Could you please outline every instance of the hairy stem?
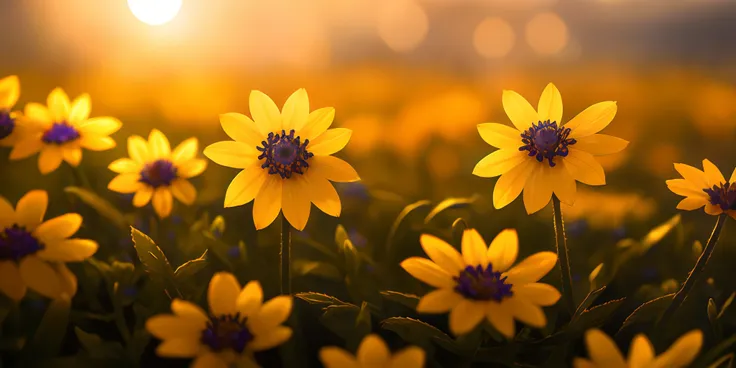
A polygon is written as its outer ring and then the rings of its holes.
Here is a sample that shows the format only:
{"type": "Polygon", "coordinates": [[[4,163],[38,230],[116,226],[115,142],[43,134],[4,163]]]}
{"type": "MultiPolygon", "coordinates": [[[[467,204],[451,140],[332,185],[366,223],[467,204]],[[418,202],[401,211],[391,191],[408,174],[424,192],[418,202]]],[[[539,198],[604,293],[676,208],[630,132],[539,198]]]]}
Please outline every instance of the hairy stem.
{"type": "Polygon", "coordinates": [[[554,217],[553,221],[555,232],[556,249],[562,280],[562,293],[563,303],[567,312],[567,318],[572,317],[576,309],[572,286],[571,270],[570,266],[563,219],[560,201],[556,195],[552,195],[554,217]]]}
{"type": "Polygon", "coordinates": [[[291,286],[291,226],[283,214],[281,220],[281,232],[280,255],[280,270],[281,292],[282,295],[290,295],[292,291],[291,286]]]}

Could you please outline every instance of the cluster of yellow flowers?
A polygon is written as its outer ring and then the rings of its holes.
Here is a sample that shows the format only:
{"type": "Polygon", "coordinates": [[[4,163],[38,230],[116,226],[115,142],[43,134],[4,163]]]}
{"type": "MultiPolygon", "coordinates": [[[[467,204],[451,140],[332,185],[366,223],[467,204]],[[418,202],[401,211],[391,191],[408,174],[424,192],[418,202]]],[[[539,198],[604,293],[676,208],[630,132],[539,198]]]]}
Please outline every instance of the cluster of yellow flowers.
{"type": "MultiPolygon", "coordinates": [[[[281,212],[290,225],[301,231],[306,226],[312,204],[329,215],[340,216],[341,201],[331,182],[353,182],[360,178],[349,163],[331,155],[346,147],[352,131],[341,128],[329,129],[336,113],[332,107],[310,111],[308,95],[302,88],[288,98],[281,109],[265,94],[253,90],[249,98],[251,118],[234,112],[220,115],[221,126],[232,140],[206,146],[204,155],[220,165],[241,169],[225,192],[224,207],[240,206],[254,200],[253,215],[256,229],[268,227],[281,212]]],[[[563,124],[561,94],[552,83],[543,90],[536,110],[517,92],[503,91],[503,107],[515,128],[494,122],[477,126],[482,139],[498,149],[479,162],[472,173],[482,177],[499,177],[492,195],[496,209],[508,205],[521,194],[528,214],[546,207],[551,199],[573,205],[576,197],[576,182],[592,185],[605,185],[605,172],[594,156],[618,153],[629,144],[623,139],[599,133],[613,120],[618,106],[612,101],[597,103],[563,124]]],[[[547,323],[542,307],[556,305],[562,294],[551,285],[538,282],[559,262],[557,253],[538,252],[515,265],[519,251],[517,231],[506,228],[488,245],[475,229],[464,230],[460,252],[438,237],[422,234],[420,242],[429,259],[412,256],[400,265],[414,277],[438,289],[422,297],[416,309],[421,313],[449,313],[449,328],[456,336],[468,333],[485,320],[510,339],[516,333],[515,320],[539,329],[547,323]]],[[[283,325],[292,311],[292,297],[283,295],[264,303],[261,285],[255,280],[242,287],[233,274],[219,273],[212,278],[208,290],[209,314],[190,302],[175,299],[171,305],[173,315],[158,315],[148,320],[146,327],[151,334],[163,340],[157,354],[170,357],[196,357],[193,367],[226,367],[233,363],[255,365],[251,353],[280,345],[292,337],[292,329],[283,325]]],[[[44,191],[30,191],[14,208],[0,197],[0,290],[15,299],[24,297],[26,286],[50,298],[74,295],[77,281],[63,263],[91,258],[98,246],[93,240],[69,239],[83,223],[79,214],[67,214],[42,223],[48,199],[44,191]]],[[[22,113],[11,110],[20,95],[17,77],[0,80],[0,143],[12,146],[11,159],[18,160],[39,152],[39,169],[43,174],[52,172],[64,161],[75,167],[81,163],[81,148],[97,151],[115,148],[115,141],[108,136],[122,127],[119,120],[109,117],[90,118],[90,97],[84,94],[73,101],[59,88],[50,93],[46,106],[29,102],[22,113]]],[[[107,187],[119,193],[134,193],[133,204],[139,208],[150,202],[160,218],[170,216],[174,198],[187,205],[195,202],[196,188],[187,180],[204,172],[208,163],[198,157],[198,139],[187,139],[172,151],[166,136],[154,128],[147,139],[134,135],[127,139],[128,156],[110,163],[109,169],[119,174],[107,187]]],[[[636,336],[627,362],[611,339],[596,329],[585,334],[590,360],[576,359],[575,367],[684,367],[694,359],[703,343],[701,331],[689,332],[658,358],[646,336],[636,336]]],[[[704,160],[704,172],[681,163],[674,166],[683,178],[666,182],[673,192],[686,197],[677,208],[690,211],[704,206],[707,214],[736,217],[736,169],[728,181],[710,161],[704,160]]],[[[355,356],[337,347],[324,347],[319,356],[326,367],[423,367],[426,354],[415,346],[391,356],[386,344],[375,335],[367,336],[355,356]]]]}

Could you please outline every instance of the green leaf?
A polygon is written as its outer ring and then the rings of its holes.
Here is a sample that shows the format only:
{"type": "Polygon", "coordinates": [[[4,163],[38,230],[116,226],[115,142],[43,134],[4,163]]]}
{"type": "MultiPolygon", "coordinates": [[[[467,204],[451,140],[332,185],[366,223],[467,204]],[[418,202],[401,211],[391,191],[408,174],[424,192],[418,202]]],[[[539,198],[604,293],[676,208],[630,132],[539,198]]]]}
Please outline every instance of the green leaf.
{"type": "Polygon", "coordinates": [[[707,308],[707,312],[708,318],[712,325],[714,325],[717,323],[718,315],[717,307],[713,299],[714,298],[709,298],[708,301],[707,308]]]}
{"type": "Polygon", "coordinates": [[[178,267],[174,272],[174,277],[178,283],[185,283],[190,281],[192,277],[207,267],[207,249],[200,257],[186,262],[178,267]]]}
{"type": "Polygon", "coordinates": [[[301,243],[310,247],[316,250],[332,259],[336,260],[340,259],[336,252],[331,249],[325,245],[305,236],[297,234],[294,234],[293,238],[293,242],[297,243],[301,243]]]}
{"type": "Polygon", "coordinates": [[[343,225],[338,224],[335,233],[335,242],[338,248],[338,249],[344,246],[345,241],[349,240],[349,238],[348,234],[346,230],[343,226],[343,225]]]}
{"type": "Polygon", "coordinates": [[[582,315],[589,306],[605,291],[606,287],[605,285],[600,288],[589,292],[585,298],[577,308],[573,317],[572,318],[573,321],[578,318],[582,315]]]}
{"type": "Polygon", "coordinates": [[[601,272],[604,267],[604,263],[601,263],[593,269],[589,275],[590,289],[591,292],[595,291],[595,290],[605,286],[607,283],[606,281],[602,282],[601,272]]]}
{"type": "Polygon", "coordinates": [[[124,349],[120,343],[116,342],[107,342],[101,339],[98,335],[85,332],[78,327],[73,328],[78,340],[85,351],[90,358],[100,359],[111,358],[123,358],[125,353],[124,349]]]}
{"type": "Polygon", "coordinates": [[[460,244],[465,230],[469,228],[469,226],[466,221],[462,218],[457,218],[453,223],[451,228],[452,230],[452,235],[453,239],[456,244],[460,244]]]}
{"type": "Polygon", "coordinates": [[[681,217],[679,214],[674,216],[667,221],[654,228],[641,240],[641,244],[644,252],[660,241],[668,234],[678,225],[681,223],[681,217]]]}
{"type": "Polygon", "coordinates": [[[355,335],[355,322],[360,311],[359,307],[349,304],[351,305],[329,305],[323,309],[324,312],[320,318],[320,322],[331,331],[343,339],[349,340],[355,335]]]}
{"type": "Polygon", "coordinates": [[[416,295],[403,293],[395,291],[381,291],[380,294],[389,300],[405,306],[415,311],[417,306],[420,298],[416,295]]]}
{"type": "Polygon", "coordinates": [[[131,232],[136,251],[141,262],[145,267],[152,280],[159,283],[163,288],[169,298],[181,297],[181,293],[177,289],[176,284],[175,273],[162,250],[154,243],[152,239],[132,226],[131,232]]]}
{"type": "Polygon", "coordinates": [[[716,361],[712,364],[707,367],[709,368],[730,368],[733,366],[734,354],[733,352],[722,357],[716,361]]]}
{"type": "Polygon", "coordinates": [[[424,220],[424,224],[429,224],[435,217],[444,211],[450,209],[461,208],[466,207],[478,200],[478,195],[473,195],[473,196],[464,198],[460,197],[456,198],[448,198],[442,201],[431,210],[424,220]]]}
{"type": "Polygon", "coordinates": [[[624,302],[625,298],[615,299],[588,309],[581,313],[575,321],[570,323],[570,328],[577,332],[582,333],[591,328],[598,327],[604,324],[611,316],[624,302]]]}
{"type": "Polygon", "coordinates": [[[701,367],[713,367],[724,368],[718,366],[713,363],[721,359],[733,349],[736,344],[736,336],[732,336],[722,341],[708,351],[701,354],[691,366],[692,367],[700,368],[701,367]]]}
{"type": "Polygon", "coordinates": [[[647,322],[656,320],[665,310],[671,302],[675,294],[671,293],[651,300],[644,303],[634,310],[624,321],[617,333],[618,335],[620,333],[631,325],[635,323],[647,322]]]}
{"type": "Polygon", "coordinates": [[[226,226],[225,221],[223,217],[218,215],[219,216],[216,216],[209,228],[210,233],[211,233],[216,237],[221,237],[225,230],[226,226]]]}
{"type": "Polygon", "coordinates": [[[361,264],[361,258],[360,254],[353,244],[349,239],[346,239],[340,248],[340,250],[344,257],[346,270],[352,275],[356,275],[359,273],[361,264]]]}
{"type": "Polygon", "coordinates": [[[324,305],[339,305],[348,306],[356,308],[358,307],[348,302],[345,302],[335,297],[325,294],[314,292],[302,292],[294,295],[295,297],[303,300],[311,304],[324,305]]]}
{"type": "Polygon", "coordinates": [[[724,303],[721,308],[720,312],[719,312],[717,317],[720,319],[723,315],[724,313],[727,309],[732,303],[733,302],[735,297],[736,297],[736,292],[732,292],[732,293],[729,297],[724,303]]]}
{"type": "Polygon", "coordinates": [[[405,317],[392,317],[381,321],[381,328],[394,332],[400,336],[405,342],[419,346],[430,352],[433,348],[432,341],[446,350],[460,354],[465,353],[450,336],[433,326],[422,321],[416,319],[405,317]]]}
{"type": "Polygon", "coordinates": [[[355,322],[355,327],[357,335],[356,339],[361,340],[367,335],[371,332],[372,328],[371,315],[369,305],[368,303],[364,301],[361,306],[361,307],[355,322]]]}
{"type": "Polygon", "coordinates": [[[428,207],[432,204],[429,200],[420,200],[404,207],[397,217],[394,221],[390,229],[386,245],[387,252],[390,253],[392,248],[394,239],[404,221],[408,218],[410,214],[420,209],[428,207]]]}
{"type": "Polygon", "coordinates": [[[60,298],[53,300],[46,311],[34,336],[31,342],[28,346],[28,351],[33,359],[53,358],[57,356],[61,348],[63,340],[66,335],[71,306],[71,302],[68,297],[64,296],[60,298]]]}
{"type": "Polygon", "coordinates": [[[703,251],[703,247],[702,243],[698,240],[695,240],[692,247],[692,255],[694,260],[696,260],[701,256],[703,251]]]}
{"type": "Polygon", "coordinates": [[[304,276],[311,275],[320,277],[331,280],[340,281],[344,278],[339,269],[333,265],[325,262],[306,260],[295,260],[292,264],[292,268],[295,276],[304,276]]]}
{"type": "Polygon", "coordinates": [[[106,218],[119,228],[125,230],[129,225],[129,224],[124,215],[114,206],[109,202],[91,191],[78,187],[71,186],[64,188],[64,192],[68,193],[77,197],[84,203],[91,207],[102,216],[106,218]]]}

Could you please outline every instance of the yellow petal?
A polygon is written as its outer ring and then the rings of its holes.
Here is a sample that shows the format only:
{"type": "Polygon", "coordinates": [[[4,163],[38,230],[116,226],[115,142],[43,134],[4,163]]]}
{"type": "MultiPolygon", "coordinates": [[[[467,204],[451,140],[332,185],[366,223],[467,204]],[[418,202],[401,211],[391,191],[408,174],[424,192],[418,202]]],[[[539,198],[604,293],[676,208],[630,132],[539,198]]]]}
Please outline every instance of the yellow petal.
{"type": "Polygon", "coordinates": [[[401,267],[414,277],[419,280],[432,286],[439,288],[453,288],[455,285],[455,281],[451,278],[455,275],[450,275],[443,269],[433,262],[425,258],[411,257],[401,262],[401,267]]]}
{"type": "Polygon", "coordinates": [[[20,93],[20,84],[19,79],[16,75],[12,75],[0,79],[0,109],[6,109],[10,110],[16,103],[19,97],[20,93]]]}
{"type": "Polygon", "coordinates": [[[517,149],[509,149],[511,148],[497,150],[486,156],[477,163],[473,171],[473,175],[486,178],[498,176],[506,173],[525,161],[528,160],[528,155],[517,149]]]}
{"type": "Polygon", "coordinates": [[[501,209],[516,199],[522,191],[526,183],[533,172],[534,169],[538,167],[535,162],[529,161],[522,163],[499,178],[494,188],[493,195],[493,201],[495,209],[501,209]]]}
{"type": "Polygon", "coordinates": [[[319,209],[330,216],[339,217],[341,213],[341,203],[339,195],[332,184],[327,180],[325,178],[313,176],[308,174],[309,175],[308,179],[309,195],[311,201],[319,209]]]}
{"type": "Polygon", "coordinates": [[[708,200],[703,197],[700,196],[696,197],[689,197],[685,198],[679,202],[676,208],[680,210],[685,210],[689,211],[698,209],[708,204],[708,200]]]}
{"type": "Polygon", "coordinates": [[[186,319],[196,323],[204,329],[206,325],[210,320],[206,313],[198,306],[190,302],[185,301],[178,299],[173,299],[171,306],[172,311],[178,316],[186,319]]]}
{"type": "Polygon", "coordinates": [[[50,93],[47,99],[47,104],[53,121],[58,122],[66,121],[69,116],[70,106],[70,102],[68,97],[66,93],[61,88],[57,87],[50,93]]]}
{"type": "Polygon", "coordinates": [[[59,298],[63,289],[58,275],[55,271],[49,264],[34,256],[27,256],[21,260],[19,267],[21,277],[30,289],[48,298],[59,298]]]}
{"type": "Polygon", "coordinates": [[[538,107],[537,109],[540,121],[544,121],[548,120],[552,122],[562,123],[563,105],[561,95],[559,91],[553,83],[549,83],[543,91],[538,103],[538,107]]]}
{"type": "Polygon", "coordinates": [[[175,198],[181,202],[186,205],[192,205],[196,198],[197,193],[196,189],[190,182],[185,179],[180,178],[173,181],[170,189],[172,194],[175,198]]]}
{"type": "Polygon", "coordinates": [[[222,272],[217,272],[212,278],[209,285],[207,297],[209,302],[210,312],[215,316],[231,315],[237,313],[237,305],[236,301],[241,291],[241,285],[232,273],[222,272]]]}
{"type": "Polygon", "coordinates": [[[729,183],[734,184],[732,183],[736,183],[736,168],[735,168],[732,173],[729,180],[729,183]]]}
{"type": "Polygon", "coordinates": [[[704,172],[694,167],[684,164],[679,163],[675,163],[674,166],[677,172],[681,174],[684,179],[691,184],[694,189],[701,190],[709,187],[707,178],[704,172]]]}
{"type": "Polygon", "coordinates": [[[157,338],[162,340],[171,339],[191,337],[195,336],[200,337],[203,330],[203,326],[191,320],[168,314],[159,314],[148,319],[145,324],[145,327],[147,331],[157,338]]]}
{"type": "Polygon", "coordinates": [[[45,175],[50,173],[56,170],[60,165],[63,159],[62,152],[60,147],[55,145],[46,145],[41,151],[39,158],[38,164],[40,172],[45,175]]]}
{"type": "Polygon", "coordinates": [[[254,90],[250,92],[249,102],[250,112],[254,120],[260,131],[262,136],[267,136],[270,132],[277,133],[282,130],[282,121],[281,114],[277,106],[269,96],[258,90],[254,90]]]}
{"type": "Polygon", "coordinates": [[[46,213],[48,202],[48,192],[41,190],[32,190],[25,194],[17,203],[15,212],[16,220],[19,225],[26,227],[26,229],[32,230],[41,224],[46,213]]]}
{"type": "Polygon", "coordinates": [[[31,156],[39,152],[44,146],[39,135],[39,137],[30,137],[22,140],[15,144],[10,154],[9,159],[12,160],[18,160],[26,158],[31,156]]]}
{"type": "Polygon", "coordinates": [[[144,206],[148,204],[152,197],[154,192],[153,188],[146,186],[141,186],[135,194],[133,198],[132,203],[134,206],[139,208],[144,206]]]}
{"type": "Polygon", "coordinates": [[[63,159],[73,167],[77,167],[81,161],[82,157],[82,153],[81,148],[77,147],[62,147],[62,153],[63,159]]]}
{"type": "Polygon", "coordinates": [[[414,346],[410,346],[398,352],[391,358],[390,363],[387,368],[423,368],[425,363],[426,358],[426,354],[421,348],[414,346]]]}
{"type": "Polygon", "coordinates": [[[699,330],[692,330],[675,341],[668,350],[657,358],[654,366],[658,368],[671,367],[688,367],[698,355],[703,343],[703,333],[699,330]]]}
{"type": "Polygon", "coordinates": [[[291,328],[283,326],[277,326],[264,333],[256,335],[254,339],[247,345],[248,349],[255,351],[261,351],[271,349],[282,344],[290,339],[293,334],[293,332],[291,328]]]}
{"type": "Polygon", "coordinates": [[[79,143],[83,148],[93,151],[103,151],[111,149],[116,147],[116,143],[114,139],[106,136],[90,135],[85,135],[80,138],[79,143]]]}
{"type": "Polygon", "coordinates": [[[15,211],[13,207],[4,197],[0,196],[0,229],[8,227],[16,223],[15,211]]]}
{"type": "Polygon", "coordinates": [[[384,367],[388,364],[390,357],[390,352],[385,342],[376,334],[370,334],[364,338],[359,346],[357,354],[357,358],[362,367],[384,367]]]}
{"type": "Polygon", "coordinates": [[[64,240],[47,243],[45,248],[37,253],[39,257],[45,260],[56,262],[77,262],[85,260],[95,254],[98,248],[98,244],[94,241],[85,239],[68,239],[64,240]]]}
{"type": "Polygon", "coordinates": [[[454,248],[446,242],[435,236],[427,234],[423,234],[420,238],[420,242],[423,249],[433,262],[446,271],[449,275],[457,275],[464,269],[466,265],[460,253],[454,248]]]}
{"type": "Polygon", "coordinates": [[[188,179],[197,176],[201,174],[206,170],[207,166],[207,160],[194,158],[190,160],[181,162],[180,163],[177,169],[177,176],[181,178],[188,179]]]}
{"type": "Polygon", "coordinates": [[[89,117],[91,109],[91,100],[89,94],[85,93],[76,98],[71,104],[68,122],[75,126],[82,122],[89,117]]]}
{"type": "Polygon", "coordinates": [[[331,346],[329,347],[322,348],[319,353],[320,359],[325,368],[362,368],[361,366],[351,354],[340,348],[331,346]]]}
{"type": "Polygon", "coordinates": [[[587,108],[563,126],[572,130],[569,137],[578,139],[592,135],[599,132],[609,125],[615,116],[617,111],[617,104],[613,101],[605,101],[593,105],[587,108]]]}
{"type": "Polygon", "coordinates": [[[65,239],[75,234],[79,229],[82,223],[82,216],[75,213],[64,214],[44,222],[37,227],[33,232],[33,235],[38,238],[41,242],[46,243],[65,239]]]}
{"type": "Polygon", "coordinates": [[[242,114],[235,113],[220,114],[220,122],[223,129],[228,136],[234,140],[245,144],[252,147],[260,146],[266,136],[261,133],[255,123],[248,117],[242,114]]]}
{"type": "Polygon", "coordinates": [[[284,215],[289,222],[295,229],[300,231],[304,229],[308,221],[311,208],[311,202],[309,198],[309,187],[307,181],[299,175],[283,181],[282,208],[284,215]]]}
{"type": "Polygon", "coordinates": [[[249,281],[239,294],[236,300],[236,306],[241,316],[248,317],[252,315],[260,309],[263,301],[263,293],[261,285],[258,281],[249,281]]]}
{"type": "Polygon", "coordinates": [[[550,306],[555,304],[560,299],[561,295],[559,291],[551,285],[540,283],[530,283],[516,286],[513,286],[514,297],[523,299],[534,304],[542,306],[550,306]]]}
{"type": "Polygon", "coordinates": [[[512,312],[508,307],[508,299],[500,303],[492,302],[488,302],[486,305],[486,318],[495,329],[509,339],[514,337],[516,331],[512,312]]]}
{"type": "Polygon", "coordinates": [[[474,266],[481,265],[484,269],[488,265],[487,250],[488,249],[485,242],[476,229],[466,229],[463,233],[461,242],[462,256],[467,266],[474,266]]]}
{"type": "Polygon", "coordinates": [[[672,179],[666,181],[668,188],[674,193],[682,196],[691,197],[701,197],[707,201],[708,195],[702,190],[708,187],[706,182],[704,187],[696,187],[692,182],[685,179],[672,179]]]}
{"type": "Polygon", "coordinates": [[[177,146],[172,153],[171,156],[172,161],[176,164],[190,160],[195,158],[197,154],[198,148],[198,140],[195,136],[184,141],[177,146]]]}
{"type": "Polygon", "coordinates": [[[17,265],[12,261],[0,261],[0,291],[15,301],[19,301],[25,296],[27,289],[26,285],[22,278],[17,265]]]}
{"type": "Polygon", "coordinates": [[[521,138],[521,134],[518,130],[506,125],[495,123],[486,123],[477,125],[477,128],[482,139],[491,146],[501,149],[517,149],[522,146],[521,138]]]}
{"type": "Polygon", "coordinates": [[[536,328],[543,328],[546,324],[546,316],[540,307],[524,299],[513,297],[508,300],[508,308],[512,311],[515,318],[521,322],[536,328]]]}
{"type": "Polygon", "coordinates": [[[311,175],[322,177],[334,182],[354,182],[360,180],[360,178],[354,168],[348,163],[334,156],[314,156],[308,160],[309,166],[308,171],[311,171],[311,175]]]}
{"type": "Polygon", "coordinates": [[[507,115],[513,124],[518,130],[523,132],[533,125],[532,124],[540,121],[539,115],[526,99],[516,92],[509,90],[503,90],[502,101],[503,107],[507,115]]]}
{"type": "Polygon", "coordinates": [[[335,113],[335,109],[331,107],[324,107],[311,112],[308,117],[304,127],[297,132],[300,137],[304,140],[309,139],[310,141],[325,132],[331,125],[334,119],[335,113]]]}
{"type": "Polygon", "coordinates": [[[714,186],[719,186],[724,183],[725,183],[725,179],[723,175],[717,167],[708,159],[703,160],[703,164],[705,175],[708,181],[708,187],[710,188],[714,186]]]}
{"type": "Polygon", "coordinates": [[[156,354],[161,357],[184,358],[194,357],[198,354],[201,348],[200,340],[201,336],[194,337],[183,337],[164,340],[156,349],[156,354]]]}
{"type": "Polygon", "coordinates": [[[151,156],[147,141],[142,138],[142,137],[134,135],[129,137],[127,143],[128,151],[130,158],[140,164],[144,164],[148,162],[151,156]]]}
{"type": "Polygon", "coordinates": [[[286,101],[282,109],[281,115],[282,117],[283,128],[287,133],[291,130],[298,130],[303,127],[306,122],[309,115],[309,102],[308,95],[305,89],[301,88],[293,93],[286,101]]]}
{"type": "Polygon", "coordinates": [[[140,174],[136,173],[127,173],[125,174],[121,174],[117,176],[108,184],[107,189],[120,193],[126,194],[130,193],[134,193],[144,186],[140,182],[140,174]]]}
{"type": "Polygon", "coordinates": [[[153,129],[150,133],[148,139],[149,149],[151,154],[151,158],[154,159],[169,158],[171,154],[171,150],[169,141],[163,133],[157,129],[153,129]]]}
{"type": "Polygon", "coordinates": [[[228,363],[223,360],[219,355],[213,352],[209,352],[202,354],[198,355],[192,364],[191,368],[227,368],[229,367],[228,363]]]}
{"type": "Polygon", "coordinates": [[[493,267],[493,272],[505,272],[515,262],[518,255],[518,235],[516,229],[503,229],[493,240],[487,250],[487,259],[493,267]]]}
{"type": "Polygon", "coordinates": [[[173,204],[173,199],[171,191],[167,188],[163,187],[158,187],[155,191],[152,198],[152,204],[155,211],[160,218],[165,218],[169,216],[172,210],[173,204]]]}
{"type": "Polygon", "coordinates": [[[241,171],[232,181],[228,187],[225,195],[224,206],[226,208],[244,205],[254,199],[268,178],[269,175],[266,170],[262,169],[259,162],[253,162],[251,166],[241,171]]]}
{"type": "Polygon", "coordinates": [[[333,154],[341,150],[346,146],[350,139],[352,134],[352,130],[344,128],[334,128],[326,131],[315,138],[307,144],[307,150],[312,153],[319,156],[325,156],[333,154]]]}
{"type": "Polygon", "coordinates": [[[216,163],[223,166],[241,169],[245,168],[251,165],[255,162],[259,162],[256,158],[261,154],[253,147],[249,146],[244,143],[233,141],[221,141],[207,146],[204,150],[204,155],[211,160],[216,163]]]}
{"type": "Polygon", "coordinates": [[[602,167],[591,154],[570,147],[568,156],[564,158],[566,167],[574,179],[588,185],[605,185],[605,173],[602,167]]]}
{"type": "Polygon", "coordinates": [[[78,287],[78,281],[75,275],[68,268],[65,263],[57,263],[51,265],[55,270],[58,274],[59,280],[62,286],[61,285],[62,290],[61,291],[62,295],[65,294],[70,297],[72,297],[76,294],[78,287]]]}
{"type": "Polygon", "coordinates": [[[257,230],[263,229],[271,224],[276,218],[281,210],[282,202],[282,190],[283,180],[276,175],[269,175],[257,195],[254,202],[253,211],[254,224],[257,230]]]}
{"type": "Polygon", "coordinates": [[[416,308],[417,312],[422,313],[445,313],[451,310],[459,304],[463,299],[463,297],[452,289],[445,288],[443,289],[438,289],[428,293],[421,298],[416,308]]]}
{"type": "Polygon", "coordinates": [[[463,300],[450,312],[449,319],[449,328],[452,333],[457,336],[467,334],[477,326],[484,318],[486,314],[484,307],[486,303],[477,302],[469,300],[463,300]]]}
{"type": "Polygon", "coordinates": [[[519,284],[533,283],[538,281],[548,273],[557,264],[557,256],[554,252],[545,251],[536,253],[528,257],[518,264],[510,269],[504,276],[508,276],[507,282],[514,285],[519,284]]]}
{"type": "Polygon", "coordinates": [[[585,151],[593,155],[606,155],[618,153],[623,150],[628,146],[629,142],[623,139],[613,136],[602,134],[594,134],[589,136],[577,139],[577,142],[573,145],[577,149],[585,151]]]}
{"type": "Polygon", "coordinates": [[[627,366],[620,351],[613,340],[606,335],[601,331],[597,329],[591,329],[586,332],[585,337],[585,342],[591,359],[595,364],[602,365],[606,367],[617,368],[624,368],[627,366]]]}
{"type": "Polygon", "coordinates": [[[135,161],[131,159],[127,158],[122,158],[112,162],[107,168],[112,171],[119,174],[126,173],[138,173],[142,170],[143,166],[135,161]]]}
{"type": "Polygon", "coordinates": [[[36,103],[28,103],[25,107],[23,115],[24,120],[28,120],[40,126],[44,126],[50,124],[52,121],[52,116],[48,108],[42,104],[36,103]]]}
{"type": "Polygon", "coordinates": [[[629,351],[628,368],[647,368],[654,359],[655,354],[654,349],[650,341],[642,334],[638,334],[633,340],[629,351]]]}
{"type": "Polygon", "coordinates": [[[550,202],[553,191],[552,183],[553,177],[552,172],[553,168],[551,168],[545,163],[541,163],[532,176],[527,182],[524,188],[523,198],[526,211],[529,215],[535,213],[545,207],[550,202]]]}
{"type": "Polygon", "coordinates": [[[256,335],[268,332],[286,321],[291,313],[293,302],[291,297],[282,295],[274,298],[263,304],[257,313],[252,318],[247,321],[249,329],[256,335]]]}
{"type": "Polygon", "coordinates": [[[576,181],[569,172],[565,161],[561,160],[555,168],[552,168],[552,185],[554,194],[564,203],[571,206],[575,203],[577,191],[576,186],[576,181]]]}
{"type": "Polygon", "coordinates": [[[96,117],[85,120],[75,127],[84,135],[94,135],[100,137],[106,137],[118,131],[122,126],[122,122],[114,117],[96,117]]]}
{"type": "Polygon", "coordinates": [[[573,363],[573,368],[598,368],[597,365],[586,359],[580,358],[574,358],[573,363]]]}
{"type": "Polygon", "coordinates": [[[714,205],[708,202],[705,207],[704,210],[707,214],[714,216],[719,215],[723,213],[723,210],[719,207],[721,206],[714,205]]]}

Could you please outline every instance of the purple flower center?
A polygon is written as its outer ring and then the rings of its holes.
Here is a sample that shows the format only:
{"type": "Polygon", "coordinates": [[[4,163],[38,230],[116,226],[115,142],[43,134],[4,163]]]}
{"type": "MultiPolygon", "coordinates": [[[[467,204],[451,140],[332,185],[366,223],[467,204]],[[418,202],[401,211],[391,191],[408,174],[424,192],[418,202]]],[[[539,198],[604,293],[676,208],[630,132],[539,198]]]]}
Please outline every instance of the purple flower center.
{"type": "Polygon", "coordinates": [[[719,206],[723,211],[732,210],[736,210],[736,183],[731,183],[727,182],[718,186],[715,185],[711,188],[702,189],[709,197],[709,202],[713,205],[719,206]]]}
{"type": "Polygon", "coordinates": [[[501,272],[494,272],[491,263],[484,269],[479,265],[475,267],[471,266],[467,266],[459,275],[453,278],[457,283],[455,290],[466,298],[475,300],[484,301],[493,300],[499,302],[503,299],[513,295],[512,289],[512,285],[505,282],[507,278],[501,276],[501,272]]]}
{"type": "Polygon", "coordinates": [[[154,188],[171,185],[171,182],[177,178],[177,169],[171,161],[160,159],[145,165],[142,171],[141,169],[139,182],[144,183],[154,188]]]}
{"type": "Polygon", "coordinates": [[[42,138],[42,141],[47,144],[53,144],[60,145],[79,139],[80,135],[76,128],[72,126],[65,122],[56,122],[58,123],[53,123],[52,127],[45,132],[42,138]]]}
{"type": "Polygon", "coordinates": [[[25,227],[15,224],[10,227],[8,227],[0,231],[0,260],[9,260],[18,261],[26,256],[33,254],[45,248],[43,243],[36,239],[25,227]]]}
{"type": "Polygon", "coordinates": [[[3,139],[9,136],[13,131],[15,127],[15,121],[10,115],[9,111],[0,110],[0,139],[3,139]]]}
{"type": "Polygon", "coordinates": [[[304,170],[309,166],[307,160],[314,155],[306,150],[309,143],[308,139],[302,143],[300,136],[294,137],[295,131],[291,129],[288,135],[283,129],[281,134],[269,133],[267,141],[262,141],[262,146],[255,147],[262,153],[257,157],[260,159],[266,159],[261,168],[268,169],[268,174],[276,174],[280,175],[282,179],[291,177],[294,173],[300,174],[304,174],[304,170]]]}
{"type": "Polygon", "coordinates": [[[561,126],[558,127],[557,123],[548,120],[532,124],[532,127],[522,133],[521,136],[523,144],[519,149],[521,151],[529,151],[528,156],[536,156],[537,161],[542,162],[546,159],[551,167],[555,166],[554,158],[557,156],[566,157],[569,153],[568,146],[576,143],[576,140],[568,137],[572,129],[561,126]]]}
{"type": "Polygon", "coordinates": [[[247,344],[255,338],[246,325],[246,318],[241,318],[238,312],[234,315],[228,315],[217,317],[211,317],[210,322],[208,322],[207,327],[202,333],[201,340],[202,343],[209,346],[213,351],[218,352],[229,349],[231,349],[237,353],[243,353],[247,344]]]}

